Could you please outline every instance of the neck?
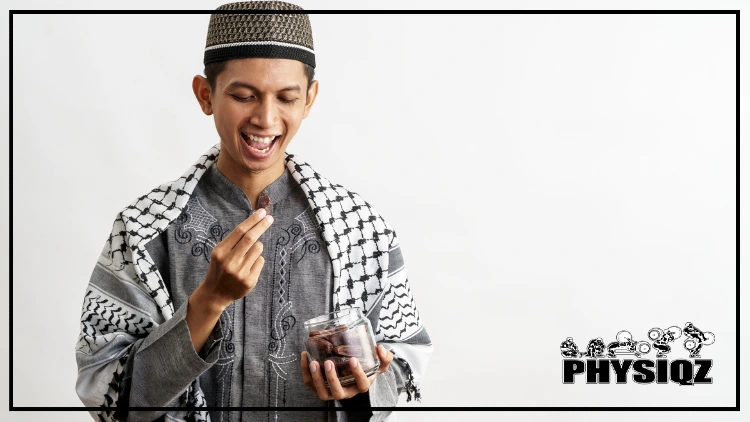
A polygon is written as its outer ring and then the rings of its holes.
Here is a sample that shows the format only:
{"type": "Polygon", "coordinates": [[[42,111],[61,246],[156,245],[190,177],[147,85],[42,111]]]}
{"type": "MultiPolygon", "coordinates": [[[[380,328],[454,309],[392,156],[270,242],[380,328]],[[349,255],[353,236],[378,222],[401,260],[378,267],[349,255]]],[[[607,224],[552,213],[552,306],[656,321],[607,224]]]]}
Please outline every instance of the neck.
{"type": "Polygon", "coordinates": [[[249,171],[245,168],[232,161],[231,158],[226,159],[225,154],[219,154],[216,165],[219,171],[229,180],[243,190],[251,204],[253,210],[258,209],[258,198],[261,192],[269,185],[280,177],[285,170],[284,160],[280,160],[269,168],[255,171],[253,170],[249,171]]]}

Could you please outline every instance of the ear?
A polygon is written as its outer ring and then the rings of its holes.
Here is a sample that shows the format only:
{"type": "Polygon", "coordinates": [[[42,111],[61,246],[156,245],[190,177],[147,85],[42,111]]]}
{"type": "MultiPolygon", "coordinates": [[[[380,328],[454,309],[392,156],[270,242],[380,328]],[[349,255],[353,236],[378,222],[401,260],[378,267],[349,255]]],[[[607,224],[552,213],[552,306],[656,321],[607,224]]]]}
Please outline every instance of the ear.
{"type": "Polygon", "coordinates": [[[318,80],[313,80],[310,85],[308,89],[303,115],[303,119],[307,117],[314,102],[318,92],[318,80]]]}
{"type": "Polygon", "coordinates": [[[208,81],[204,76],[196,75],[193,79],[192,83],[192,87],[196,98],[197,99],[202,110],[206,115],[212,115],[211,90],[208,81]]]}

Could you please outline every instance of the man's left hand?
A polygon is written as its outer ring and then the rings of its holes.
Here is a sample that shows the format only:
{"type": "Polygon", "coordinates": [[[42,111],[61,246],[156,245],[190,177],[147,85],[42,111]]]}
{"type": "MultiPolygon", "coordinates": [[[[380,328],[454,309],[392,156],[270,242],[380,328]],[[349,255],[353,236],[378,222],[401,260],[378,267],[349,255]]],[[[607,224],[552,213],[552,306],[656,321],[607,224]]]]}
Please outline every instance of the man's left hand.
{"type": "Polygon", "coordinates": [[[341,386],[337,375],[335,366],[331,360],[325,360],[323,369],[316,360],[310,363],[307,352],[302,352],[300,361],[303,378],[304,383],[317,393],[321,400],[338,400],[347,399],[361,393],[367,392],[374,381],[379,374],[386,372],[393,359],[393,354],[380,344],[376,349],[381,364],[375,374],[367,377],[363,369],[356,358],[350,358],[349,364],[356,383],[348,386],[341,386]],[[328,381],[329,387],[326,387],[324,377],[328,381]]]}

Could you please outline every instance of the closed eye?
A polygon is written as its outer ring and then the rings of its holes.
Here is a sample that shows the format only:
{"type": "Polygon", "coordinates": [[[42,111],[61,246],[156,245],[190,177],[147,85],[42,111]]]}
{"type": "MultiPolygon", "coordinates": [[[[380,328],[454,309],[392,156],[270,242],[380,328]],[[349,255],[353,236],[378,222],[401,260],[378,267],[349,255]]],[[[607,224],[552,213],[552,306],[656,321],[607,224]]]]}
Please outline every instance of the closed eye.
{"type": "Polygon", "coordinates": [[[252,96],[246,97],[241,97],[233,95],[231,95],[234,99],[241,102],[245,102],[249,101],[254,98],[256,97],[252,96]]]}
{"type": "MultiPolygon", "coordinates": [[[[232,95],[231,96],[236,100],[242,102],[247,102],[255,98],[255,96],[243,97],[232,95]]],[[[296,99],[291,99],[279,98],[279,99],[282,103],[289,104],[293,103],[298,100],[296,99]]]]}

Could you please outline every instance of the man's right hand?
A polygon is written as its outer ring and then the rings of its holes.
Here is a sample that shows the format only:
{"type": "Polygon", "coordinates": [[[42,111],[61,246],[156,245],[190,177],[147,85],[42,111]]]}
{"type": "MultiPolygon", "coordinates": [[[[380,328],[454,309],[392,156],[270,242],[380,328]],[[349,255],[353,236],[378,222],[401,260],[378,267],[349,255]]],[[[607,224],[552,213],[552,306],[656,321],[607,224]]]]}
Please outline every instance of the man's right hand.
{"type": "Polygon", "coordinates": [[[228,236],[214,247],[205,279],[199,288],[205,289],[206,299],[225,308],[234,301],[247,295],[255,286],[257,282],[265,261],[261,254],[263,250],[263,244],[258,240],[273,222],[273,217],[266,214],[266,209],[260,208],[244,221],[237,226],[228,236]]]}
{"type": "Polygon", "coordinates": [[[273,222],[273,217],[266,214],[265,209],[260,208],[238,226],[223,240],[215,246],[212,252],[206,277],[189,298],[186,320],[195,350],[199,351],[207,339],[221,314],[232,302],[247,295],[256,285],[265,261],[261,254],[264,246],[258,240],[273,222]]]}

